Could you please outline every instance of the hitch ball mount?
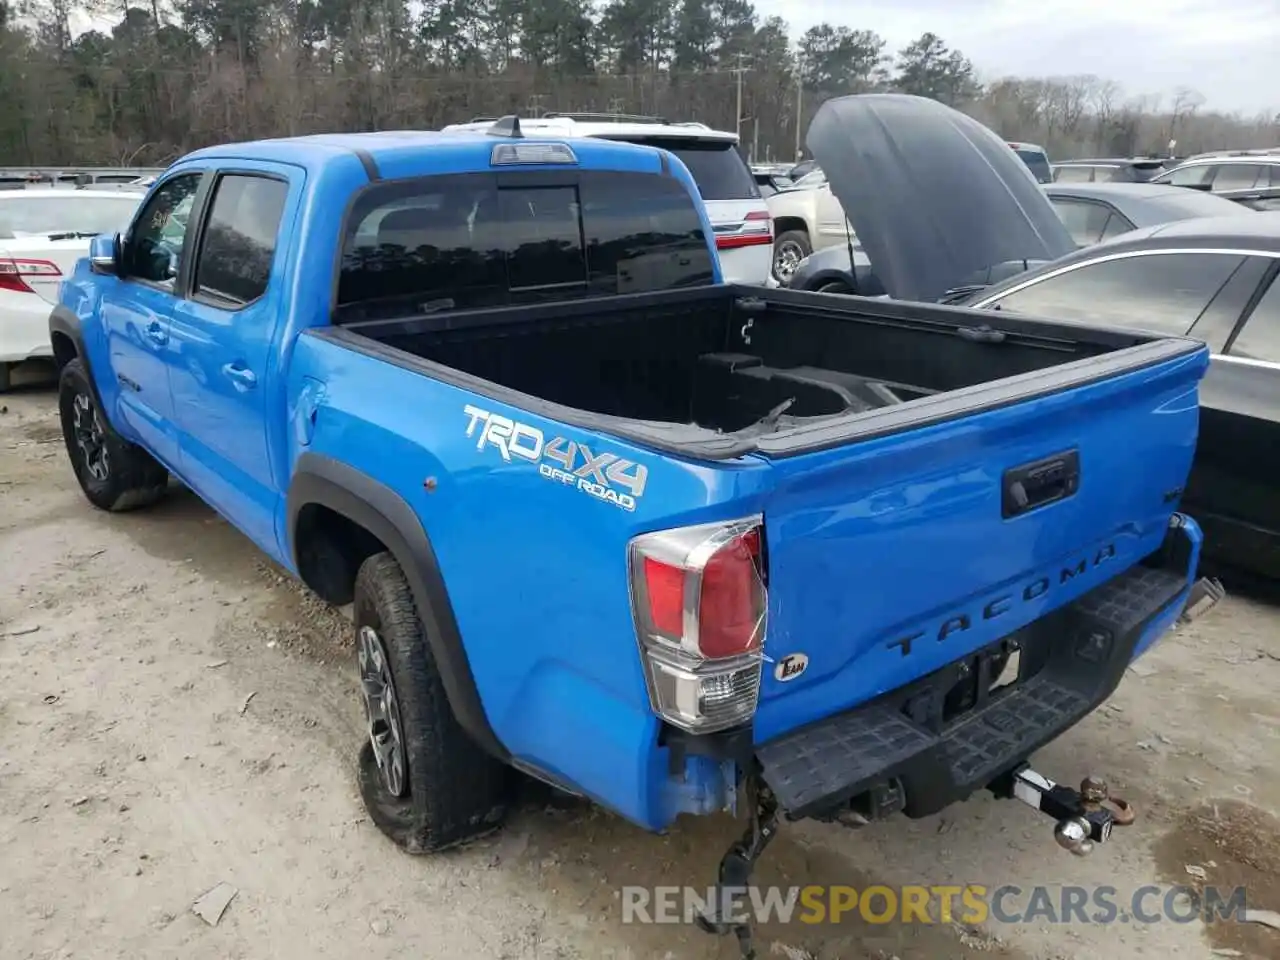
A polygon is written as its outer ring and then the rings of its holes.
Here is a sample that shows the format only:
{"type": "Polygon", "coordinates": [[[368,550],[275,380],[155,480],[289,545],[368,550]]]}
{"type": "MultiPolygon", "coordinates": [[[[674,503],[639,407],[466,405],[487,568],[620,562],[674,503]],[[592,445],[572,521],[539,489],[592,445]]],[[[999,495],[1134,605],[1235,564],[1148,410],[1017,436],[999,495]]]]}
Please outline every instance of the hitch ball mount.
{"type": "Polygon", "coordinates": [[[1113,827],[1128,826],[1134,822],[1136,814],[1132,806],[1123,800],[1110,796],[1106,782],[1098,777],[1085,777],[1078,790],[1054,782],[1024,765],[1013,772],[993,790],[996,794],[1016,799],[1055,820],[1054,837],[1059,846],[1077,856],[1088,856],[1097,845],[1109,841],[1113,827]]]}

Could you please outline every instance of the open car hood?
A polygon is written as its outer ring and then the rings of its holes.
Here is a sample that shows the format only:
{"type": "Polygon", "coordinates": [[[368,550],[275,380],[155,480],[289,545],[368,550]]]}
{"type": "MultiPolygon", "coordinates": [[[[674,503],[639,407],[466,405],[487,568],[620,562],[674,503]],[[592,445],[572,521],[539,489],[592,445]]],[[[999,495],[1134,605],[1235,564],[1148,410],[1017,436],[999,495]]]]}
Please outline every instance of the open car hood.
{"type": "Polygon", "coordinates": [[[1077,248],[1032,173],[1004,140],[975,120],[934,100],[902,94],[859,94],[825,101],[809,127],[806,142],[852,225],[885,291],[894,299],[933,301],[996,264],[1019,260],[1051,261],[1077,248]]]}

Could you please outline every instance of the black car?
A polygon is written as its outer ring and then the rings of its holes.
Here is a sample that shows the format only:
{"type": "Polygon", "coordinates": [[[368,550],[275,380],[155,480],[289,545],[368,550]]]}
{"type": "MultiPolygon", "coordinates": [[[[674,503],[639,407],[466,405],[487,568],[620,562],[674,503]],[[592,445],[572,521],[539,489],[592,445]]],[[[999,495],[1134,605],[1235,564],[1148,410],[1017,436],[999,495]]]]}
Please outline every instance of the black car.
{"type": "Polygon", "coordinates": [[[1083,246],[1099,242],[1139,228],[1199,217],[1215,217],[1237,215],[1252,215],[1253,211],[1219,196],[1162,184],[1118,182],[1073,183],[1058,182],[1045,186],[1045,193],[1078,245],[1083,246]]]}
{"type": "Polygon", "coordinates": [[[1213,352],[1210,370],[1200,387],[1201,432],[1187,491],[1170,491],[1205,528],[1207,555],[1279,579],[1280,572],[1280,322],[1280,212],[1187,219],[1137,229],[1080,249],[1042,189],[1004,142],[978,122],[934,102],[909,98],[853,98],[826,103],[809,129],[808,144],[847,215],[858,240],[829,254],[844,257],[842,277],[862,294],[1017,312],[1066,321],[1185,335],[1206,341],[1213,352]],[[885,121],[885,111],[916,113],[919,123],[885,121]],[[935,111],[946,111],[948,123],[927,122],[935,111]]]}
{"type": "Polygon", "coordinates": [[[1172,161],[1155,158],[1118,158],[1114,159],[1087,159],[1060,161],[1053,165],[1053,183],[1135,182],[1147,182],[1165,171],[1172,161]]]}
{"type": "Polygon", "coordinates": [[[1257,210],[1280,210],[1280,152],[1243,152],[1229,155],[1205,155],[1192,158],[1154,178],[1151,182],[1171,185],[1212,193],[1257,210]]]}
{"type": "Polygon", "coordinates": [[[1210,370],[1200,387],[1201,429],[1189,485],[1182,499],[1186,509],[1204,528],[1206,556],[1275,579],[1280,579],[1280,363],[1280,212],[1210,219],[1194,219],[1134,231],[966,296],[964,305],[1051,317],[1055,319],[1191,336],[1207,343],[1213,352],[1210,370]]]}

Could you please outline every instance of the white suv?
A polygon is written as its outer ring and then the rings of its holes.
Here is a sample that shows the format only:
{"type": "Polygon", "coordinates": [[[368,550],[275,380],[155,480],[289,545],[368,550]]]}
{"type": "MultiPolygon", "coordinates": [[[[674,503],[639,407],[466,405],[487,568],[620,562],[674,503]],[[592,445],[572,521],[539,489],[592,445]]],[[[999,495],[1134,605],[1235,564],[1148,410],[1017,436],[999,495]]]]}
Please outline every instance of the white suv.
{"type": "MultiPolygon", "coordinates": [[[[699,122],[671,123],[655,118],[607,114],[556,114],[535,118],[520,118],[520,129],[527,135],[604,138],[661,147],[675,154],[688,168],[699,190],[713,228],[723,276],[726,281],[763,286],[770,276],[773,237],[769,210],[738,147],[738,137],[734,133],[715,130],[699,122]]],[[[444,126],[445,131],[484,131],[493,125],[498,118],[479,118],[469,122],[444,126]]]]}

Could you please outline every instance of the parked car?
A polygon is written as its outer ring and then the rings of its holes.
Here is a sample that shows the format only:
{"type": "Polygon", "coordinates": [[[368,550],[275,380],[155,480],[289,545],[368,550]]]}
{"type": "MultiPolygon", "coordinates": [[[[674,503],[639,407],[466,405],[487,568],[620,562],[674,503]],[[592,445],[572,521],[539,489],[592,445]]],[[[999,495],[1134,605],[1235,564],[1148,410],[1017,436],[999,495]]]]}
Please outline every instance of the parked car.
{"type": "Polygon", "coordinates": [[[1151,226],[1199,217],[1217,217],[1237,215],[1251,216],[1254,211],[1221,197],[1162,184],[1117,182],[1073,183],[1058,182],[1044,186],[1045,193],[1079,246],[1090,245],[1140,227],[1151,226]]]}
{"type": "Polygon", "coordinates": [[[773,172],[756,170],[751,173],[762,198],[766,199],[781,190],[789,189],[792,185],[786,177],[773,172]]]}
{"type": "Polygon", "coordinates": [[[1053,182],[1052,168],[1046,150],[1041,146],[1036,144],[1020,142],[1009,142],[1008,145],[1018,156],[1031,171],[1037,181],[1041,183],[1053,182]]]}
{"type": "Polygon", "coordinates": [[[1201,432],[1183,506],[1205,529],[1205,554],[1217,562],[1275,580],[1280,575],[1280,363],[1280,211],[1210,219],[1192,219],[1131,232],[967,297],[964,305],[1194,337],[1207,343],[1213,352],[1210,369],[1201,388],[1201,432]]]}
{"type": "Polygon", "coordinates": [[[1280,153],[1257,152],[1201,156],[1187,160],[1176,167],[1157,176],[1151,182],[1171,185],[1209,192],[1257,210],[1280,210],[1280,153]]]}
{"type": "MultiPolygon", "coordinates": [[[[521,121],[527,134],[558,137],[593,137],[660,147],[674,153],[692,171],[713,226],[718,252],[726,278],[735,283],[765,284],[769,276],[773,235],[768,209],[754,178],[738,148],[738,137],[734,132],[718,131],[697,122],[669,123],[661,118],[610,114],[558,113],[521,121]]],[[[483,132],[492,125],[493,117],[444,127],[445,131],[483,132]]]]}
{"type": "MultiPolygon", "coordinates": [[[[796,270],[791,282],[799,289],[880,296],[890,293],[877,277],[872,263],[935,243],[966,250],[992,242],[992,231],[1017,230],[1027,217],[1057,207],[1077,244],[1089,240],[1100,223],[1100,242],[1072,251],[1039,238],[1023,247],[992,248],[978,257],[996,266],[972,275],[939,298],[960,305],[1189,336],[1205,340],[1215,353],[1202,390],[1202,430],[1183,507],[1206,529],[1205,555],[1222,564],[1280,580],[1280,505],[1275,478],[1280,475],[1280,282],[1280,212],[1255,212],[1216,196],[1157,185],[1112,183],[1047,185],[1038,204],[1031,196],[1009,197],[994,178],[975,167],[968,175],[990,186],[981,192],[986,212],[980,215],[948,201],[956,185],[884,181],[883,210],[872,207],[873,193],[857,199],[841,194],[868,238],[888,232],[902,237],[896,247],[868,243],[850,271],[848,254],[835,249],[813,256],[796,270]],[[954,213],[951,218],[893,216],[893,197],[915,197],[920,209],[954,213]],[[1085,217],[1060,205],[1071,200],[1107,204],[1085,217]],[[1111,237],[1113,216],[1135,226],[1111,237]]],[[[839,170],[850,183],[873,183],[879,172],[861,166],[851,157],[839,170]]]]}
{"type": "Polygon", "coordinates": [[[1128,182],[1143,183],[1149,181],[1172,165],[1173,161],[1155,158],[1115,158],[1111,159],[1080,159],[1054,162],[1052,172],[1052,181],[1057,183],[1128,182]]]}
{"type": "MultiPolygon", "coordinates": [[[[710,222],[688,167],[666,150],[527,131],[512,117],[485,134],[382,133],[281,139],[197,150],[168,169],[122,237],[96,237],[50,317],[68,459],[88,501],[108,511],[135,509],[164,496],[170,471],[329,603],[351,603],[368,737],[359,757],[359,785],[372,821],[404,849],[423,854],[478,837],[500,823],[515,769],[605,805],[645,829],[664,830],[679,816],[747,807],[752,843],[734,843],[721,865],[721,882],[742,884],[782,815],[862,824],[898,811],[925,817],[985,787],[1050,814],[1059,844],[1080,854],[1109,838],[1121,805],[1047,783],[1025,761],[1108,698],[1129,666],[1179,619],[1193,593],[1199,529],[1175,510],[1197,436],[1196,392],[1209,352],[1194,341],[916,303],[826,297],[723,283],[710,222]],[[195,196],[182,237],[162,229],[195,196]]],[[[937,127],[939,140],[977,125],[934,101],[880,95],[827,100],[808,137],[818,156],[847,149],[852,129],[862,150],[883,157],[895,134],[937,127]]],[[[970,256],[886,239],[882,248],[910,255],[879,271],[895,294],[953,287],[970,256]]],[[[743,935],[741,926],[714,914],[706,929],[743,935]]],[[[998,166],[1002,142],[970,143],[998,166]]],[[[1039,191],[1024,172],[1014,191],[1039,191]]],[[[1050,209],[1045,226],[1069,237],[1050,209]]]]}
{"type": "Polygon", "coordinates": [[[92,190],[47,190],[0,191],[0,393],[9,389],[12,368],[19,363],[51,356],[47,324],[51,304],[56,302],[59,285],[87,252],[89,238],[103,232],[115,232],[128,223],[142,196],[138,193],[92,190]]]}
{"type": "Polygon", "coordinates": [[[799,263],[815,252],[834,247],[846,250],[853,241],[853,233],[838,199],[833,193],[822,170],[814,167],[789,188],[766,197],[767,208],[772,219],[774,233],[771,270],[771,279],[777,284],[786,286],[799,263]]]}

